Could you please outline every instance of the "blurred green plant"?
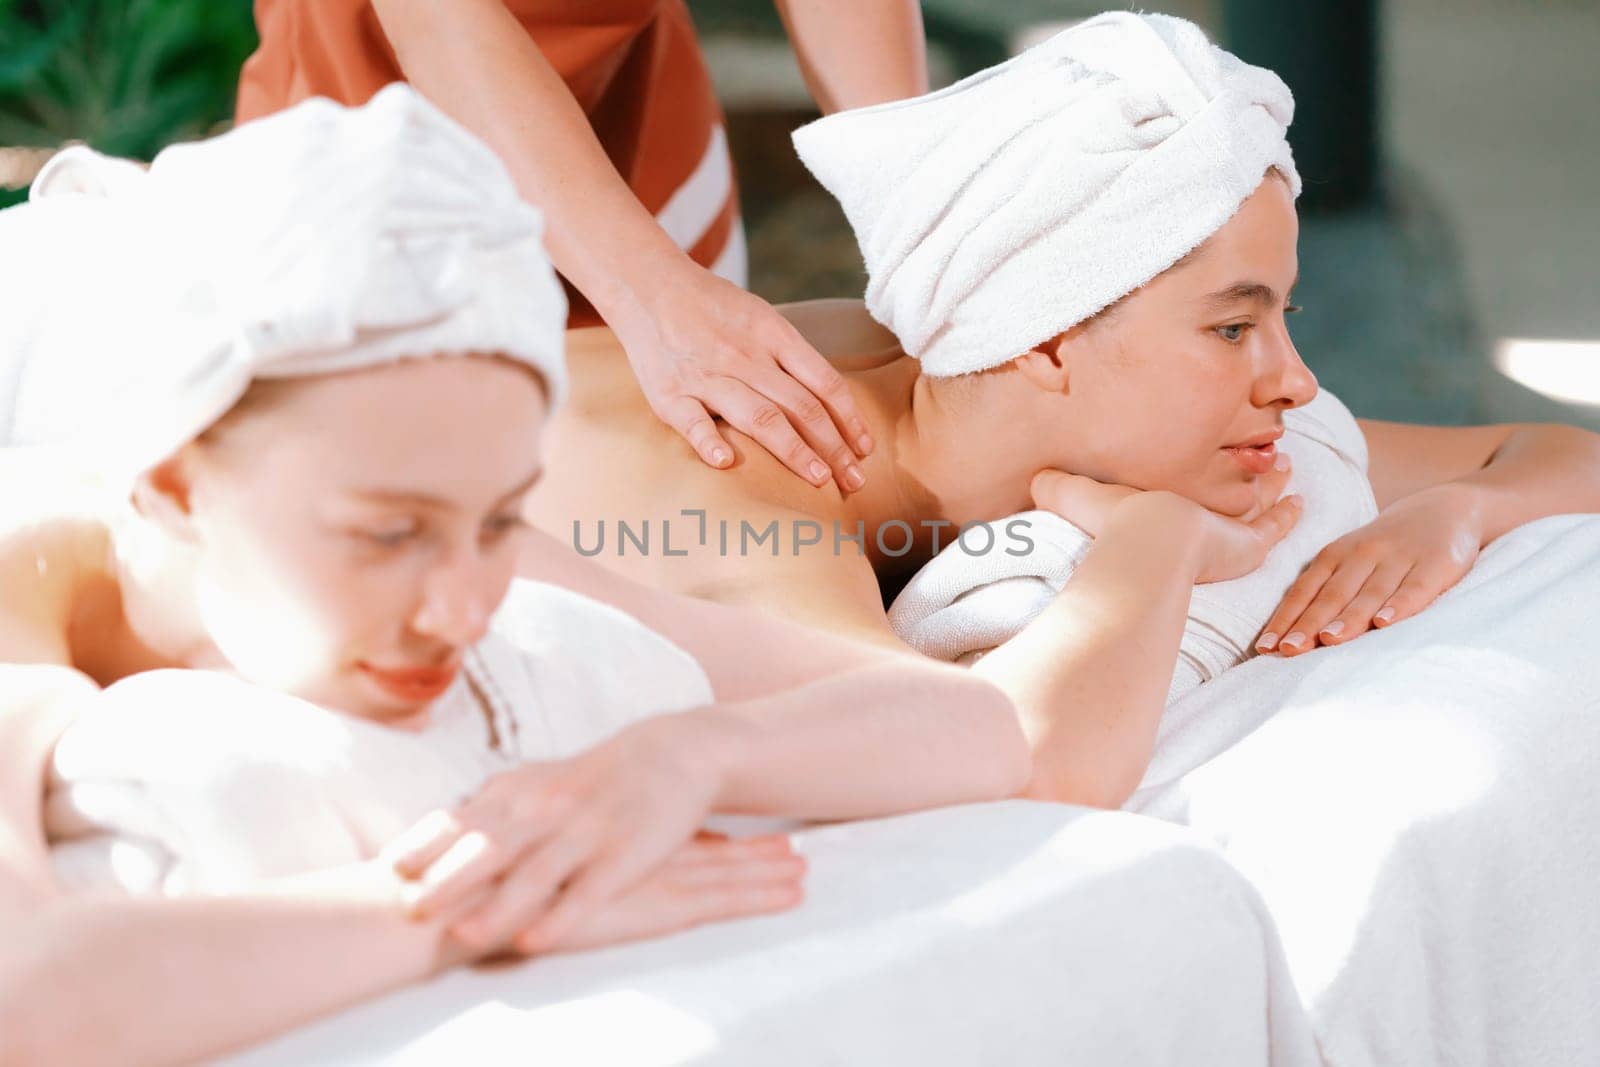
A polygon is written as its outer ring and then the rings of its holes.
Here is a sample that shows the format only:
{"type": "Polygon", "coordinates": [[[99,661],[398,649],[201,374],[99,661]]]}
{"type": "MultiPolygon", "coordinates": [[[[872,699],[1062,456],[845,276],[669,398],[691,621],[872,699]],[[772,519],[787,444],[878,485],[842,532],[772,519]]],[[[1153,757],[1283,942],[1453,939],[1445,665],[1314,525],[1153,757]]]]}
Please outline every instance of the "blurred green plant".
{"type": "MultiPolygon", "coordinates": [[[[167,144],[200,136],[232,115],[239,69],[257,41],[249,0],[0,0],[0,146],[52,147],[73,139],[112,154],[147,160],[167,144]]],[[[0,190],[0,206],[22,200],[27,192],[0,190]]]]}

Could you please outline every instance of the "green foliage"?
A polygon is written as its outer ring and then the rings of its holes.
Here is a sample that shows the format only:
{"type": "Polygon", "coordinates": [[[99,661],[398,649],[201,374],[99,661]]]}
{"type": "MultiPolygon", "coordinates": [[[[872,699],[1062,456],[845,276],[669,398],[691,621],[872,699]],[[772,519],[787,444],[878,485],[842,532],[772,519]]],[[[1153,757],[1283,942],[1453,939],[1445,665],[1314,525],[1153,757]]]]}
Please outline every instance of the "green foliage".
{"type": "Polygon", "coordinates": [[[0,145],[53,146],[69,140],[84,141],[107,153],[147,160],[168,143],[198,137],[231,116],[240,66],[257,43],[249,0],[0,0],[0,145]]]}

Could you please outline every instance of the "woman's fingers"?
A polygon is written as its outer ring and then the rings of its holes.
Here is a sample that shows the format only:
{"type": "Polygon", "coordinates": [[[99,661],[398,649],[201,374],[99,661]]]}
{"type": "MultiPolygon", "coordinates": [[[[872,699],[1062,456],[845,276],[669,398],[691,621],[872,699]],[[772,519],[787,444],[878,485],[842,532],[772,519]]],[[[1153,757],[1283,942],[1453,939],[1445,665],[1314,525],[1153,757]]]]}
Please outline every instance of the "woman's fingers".
{"type": "Polygon", "coordinates": [[[552,839],[523,857],[501,881],[498,890],[488,902],[452,926],[451,932],[466,943],[487,947],[504,944],[519,930],[526,928],[548,905],[562,883],[590,858],[596,845],[587,839],[564,835],[552,839]]]}
{"type": "Polygon", "coordinates": [[[1411,617],[1425,608],[1459,580],[1459,576],[1448,563],[1436,563],[1417,566],[1410,572],[1374,617],[1374,622],[1382,627],[1411,617]]]}
{"type": "Polygon", "coordinates": [[[1376,567],[1358,592],[1333,620],[1320,627],[1317,633],[1318,640],[1325,645],[1343,644],[1365,633],[1373,626],[1374,616],[1400,585],[1411,568],[1409,563],[1384,562],[1376,567]]]}
{"type": "Polygon", "coordinates": [[[703,462],[715,468],[725,468],[734,461],[734,452],[703,404],[694,397],[680,394],[662,399],[659,403],[652,400],[651,405],[658,417],[682,436],[691,446],[703,462]]]}
{"type": "Polygon", "coordinates": [[[383,849],[381,855],[402,878],[415,879],[466,831],[455,812],[440,809],[427,814],[383,849]]]}
{"type": "Polygon", "coordinates": [[[773,854],[771,841],[755,847],[767,851],[740,851],[741,842],[732,842],[733,848],[721,848],[692,861],[675,863],[657,869],[631,889],[602,904],[555,940],[546,940],[536,928],[516,941],[526,951],[563,951],[594,947],[631,939],[659,936],[704,923],[787,910],[802,901],[805,860],[796,854],[773,854]]]}
{"type": "MultiPolygon", "coordinates": [[[[1352,553],[1342,556],[1299,614],[1282,623],[1281,638],[1277,644],[1277,651],[1284,655],[1292,655],[1308,651],[1317,645],[1318,634],[1338,616],[1355,598],[1377,567],[1376,561],[1364,555],[1352,553]]],[[[1322,574],[1329,566],[1325,563],[1317,572],[1322,574]]]]}
{"type": "Polygon", "coordinates": [[[1030,484],[1030,493],[1035,504],[1068,520],[1092,537],[1098,536],[1118,504],[1140,491],[1126,486],[1098,482],[1091,478],[1055,469],[1044,469],[1035,475],[1030,484]]]}
{"type": "Polygon", "coordinates": [[[786,412],[770,399],[736,378],[721,376],[708,381],[700,398],[706,406],[759,444],[793,472],[817,487],[825,486],[832,477],[831,469],[794,429],[786,412]]]}
{"type": "Polygon", "coordinates": [[[638,870],[621,855],[602,856],[576,874],[555,899],[543,915],[517,935],[514,944],[518,952],[531,953],[559,942],[583,920],[638,881],[643,872],[638,870]]]}
{"type": "Polygon", "coordinates": [[[801,338],[797,331],[791,341],[775,348],[778,365],[824,406],[832,424],[848,443],[857,457],[864,458],[873,452],[874,442],[867,424],[842,374],[825,358],[801,338]]]}
{"type": "Polygon", "coordinates": [[[811,391],[779,370],[751,383],[787,413],[792,424],[806,442],[830,467],[833,478],[843,492],[853,492],[865,485],[865,476],[858,463],[856,453],[842,436],[832,414],[811,391]]]}

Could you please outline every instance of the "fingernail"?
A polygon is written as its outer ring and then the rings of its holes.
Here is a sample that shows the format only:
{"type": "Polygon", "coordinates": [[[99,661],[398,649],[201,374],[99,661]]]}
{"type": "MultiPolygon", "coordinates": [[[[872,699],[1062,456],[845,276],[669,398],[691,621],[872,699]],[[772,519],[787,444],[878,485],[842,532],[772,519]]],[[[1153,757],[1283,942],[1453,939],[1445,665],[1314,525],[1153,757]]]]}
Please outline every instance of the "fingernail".
{"type": "Polygon", "coordinates": [[[719,447],[712,450],[711,454],[713,463],[719,466],[724,465],[730,461],[731,457],[727,450],[719,447]]]}
{"type": "Polygon", "coordinates": [[[1291,465],[1289,457],[1286,454],[1280,453],[1276,456],[1274,463],[1274,470],[1281,472],[1289,470],[1291,465]]]}
{"type": "Polygon", "coordinates": [[[1292,494],[1285,499],[1294,507],[1303,507],[1304,503],[1303,497],[1299,494],[1292,494]]]}
{"type": "Polygon", "coordinates": [[[1335,620],[1322,629],[1321,634],[1330,637],[1338,637],[1344,630],[1344,623],[1340,620],[1335,620]]]}
{"type": "Polygon", "coordinates": [[[819,460],[814,460],[810,465],[808,469],[811,479],[816,482],[822,483],[828,478],[829,472],[828,468],[819,460]]]}
{"type": "Polygon", "coordinates": [[[1279,638],[1277,634],[1272,632],[1265,632],[1258,641],[1256,646],[1258,650],[1264,652],[1271,651],[1277,646],[1279,638]]]}
{"type": "Polygon", "coordinates": [[[874,445],[874,441],[870,434],[862,433],[857,440],[857,449],[860,454],[864,456],[872,451],[874,445]]]}
{"type": "Polygon", "coordinates": [[[1381,624],[1386,624],[1392,621],[1396,613],[1392,606],[1386,606],[1374,615],[1374,621],[1381,624]]]}
{"type": "Polygon", "coordinates": [[[1305,643],[1306,639],[1305,635],[1297,630],[1288,634],[1281,642],[1281,647],[1288,648],[1298,648],[1305,643]]]}
{"type": "Polygon", "coordinates": [[[863,473],[858,467],[852,465],[846,468],[845,477],[845,485],[852,490],[857,490],[864,486],[866,480],[863,473]]]}

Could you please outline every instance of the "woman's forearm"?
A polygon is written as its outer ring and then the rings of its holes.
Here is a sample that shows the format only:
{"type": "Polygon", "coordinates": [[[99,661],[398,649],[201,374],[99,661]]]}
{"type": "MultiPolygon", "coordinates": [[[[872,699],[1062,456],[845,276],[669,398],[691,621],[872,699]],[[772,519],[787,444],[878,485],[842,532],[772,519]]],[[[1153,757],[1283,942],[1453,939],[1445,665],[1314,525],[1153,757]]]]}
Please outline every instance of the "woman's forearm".
{"type": "Polygon", "coordinates": [[[1600,435],[1575,427],[1551,424],[1522,426],[1510,435],[1482,469],[1447,485],[1455,489],[1468,488],[1482,524],[1482,540],[1485,544],[1520,525],[1551,515],[1584,512],[1600,512],[1600,435]]]}
{"type": "Polygon", "coordinates": [[[787,29],[806,83],[824,114],[919,95],[928,91],[925,37],[919,4],[912,0],[778,0],[777,6],[787,29]]]}
{"type": "Polygon", "coordinates": [[[321,874],[278,892],[246,897],[169,899],[84,896],[59,898],[23,923],[5,926],[0,983],[0,1064],[180,1063],[214,1055],[273,1035],[321,1015],[426,976],[453,959],[441,932],[448,917],[428,924],[408,920],[377,864],[321,874]]]}
{"type": "Polygon", "coordinates": [[[501,0],[457,0],[446,6],[427,0],[375,0],[375,10],[408,80],[443,110],[487,142],[505,162],[523,198],[539,206],[545,216],[545,244],[557,269],[611,321],[638,311],[642,284],[659,284],[665,272],[690,262],[634,195],[607,156],[584,113],[563,80],[501,0]]]}
{"type": "Polygon", "coordinates": [[[853,669],[768,697],[683,713],[674,727],[689,730],[690,743],[715,761],[719,789],[714,808],[722,812],[777,815],[809,819],[841,819],[878,816],[943,805],[998,799],[1017,794],[1026,783],[1030,765],[1028,749],[1011,705],[997,688],[958,669],[907,660],[853,669]]]}
{"type": "Polygon", "coordinates": [[[1048,608],[1015,637],[979,660],[972,671],[995,682],[1013,699],[1034,752],[1034,769],[1027,796],[1111,808],[1119,807],[1135,789],[1148,763],[1179,649],[1198,568],[1195,533],[1184,512],[1153,495],[1131,501],[1117,511],[1067,585],[1048,608]]]}

